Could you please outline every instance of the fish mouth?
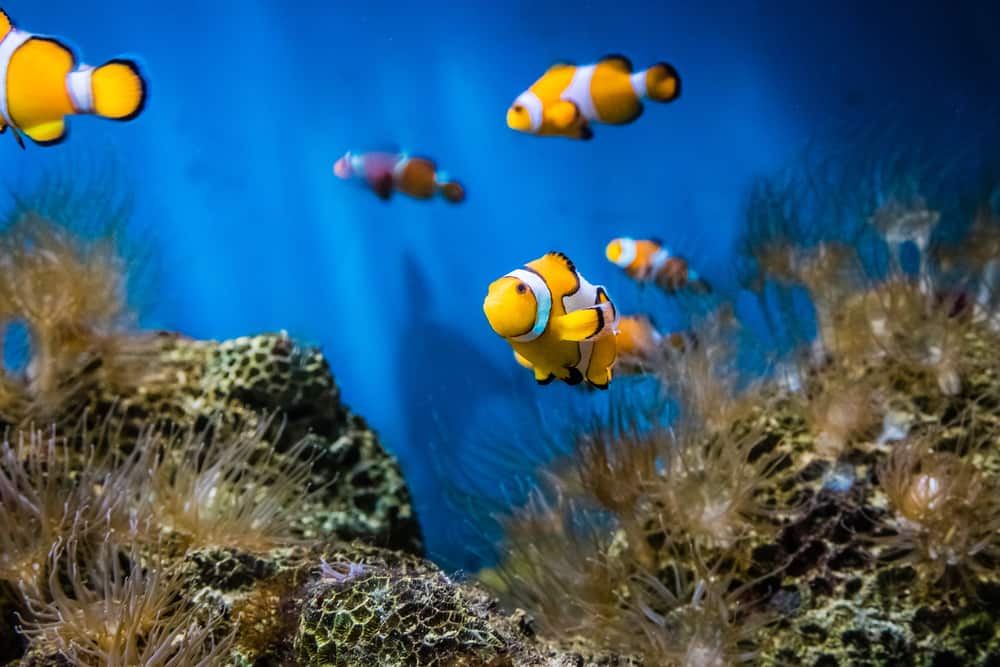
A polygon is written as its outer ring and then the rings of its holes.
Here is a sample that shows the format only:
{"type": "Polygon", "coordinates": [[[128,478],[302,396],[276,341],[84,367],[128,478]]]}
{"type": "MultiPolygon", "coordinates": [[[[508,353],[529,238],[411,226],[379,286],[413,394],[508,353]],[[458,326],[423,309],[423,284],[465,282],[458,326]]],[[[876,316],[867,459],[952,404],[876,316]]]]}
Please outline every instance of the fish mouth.
{"type": "Polygon", "coordinates": [[[492,329],[499,335],[504,336],[502,324],[504,304],[503,300],[499,297],[490,295],[486,297],[483,303],[483,311],[492,329]]]}
{"type": "Polygon", "coordinates": [[[515,111],[514,106],[508,109],[506,116],[506,122],[508,127],[516,131],[527,132],[530,128],[530,119],[526,118],[524,114],[515,111]]]}
{"type": "Polygon", "coordinates": [[[343,180],[351,176],[351,168],[349,161],[346,157],[339,158],[334,166],[333,170],[335,175],[343,180]]]}

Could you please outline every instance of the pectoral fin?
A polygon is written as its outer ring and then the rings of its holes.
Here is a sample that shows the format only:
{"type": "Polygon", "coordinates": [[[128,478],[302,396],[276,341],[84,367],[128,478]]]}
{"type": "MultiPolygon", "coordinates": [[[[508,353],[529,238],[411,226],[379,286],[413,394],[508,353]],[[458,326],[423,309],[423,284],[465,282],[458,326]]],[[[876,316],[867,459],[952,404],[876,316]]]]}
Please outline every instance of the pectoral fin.
{"type": "Polygon", "coordinates": [[[555,320],[554,325],[556,331],[561,339],[568,341],[581,341],[592,340],[612,334],[614,329],[615,313],[614,307],[609,301],[594,306],[571,312],[555,320]]]}
{"type": "Polygon", "coordinates": [[[514,350],[514,357],[517,363],[524,368],[533,369],[533,364],[527,359],[520,354],[514,350]]]}
{"type": "Polygon", "coordinates": [[[615,338],[604,338],[599,341],[595,342],[591,358],[587,370],[587,380],[590,385],[598,389],[606,389],[612,380],[612,371],[617,355],[615,338]]]}
{"type": "Polygon", "coordinates": [[[391,173],[386,173],[377,177],[369,179],[370,186],[380,199],[387,200],[391,197],[393,190],[393,178],[391,173]]]}
{"type": "Polygon", "coordinates": [[[560,100],[546,107],[544,112],[545,120],[561,131],[569,130],[581,121],[581,115],[579,109],[576,104],[568,100],[560,100]]]}
{"type": "Polygon", "coordinates": [[[40,123],[30,127],[23,128],[24,134],[40,145],[50,145],[59,143],[66,137],[66,127],[64,121],[61,119],[54,121],[40,123]]]}
{"type": "Polygon", "coordinates": [[[11,131],[17,143],[22,150],[26,150],[26,146],[23,139],[20,134],[15,128],[11,127],[11,131]]]}

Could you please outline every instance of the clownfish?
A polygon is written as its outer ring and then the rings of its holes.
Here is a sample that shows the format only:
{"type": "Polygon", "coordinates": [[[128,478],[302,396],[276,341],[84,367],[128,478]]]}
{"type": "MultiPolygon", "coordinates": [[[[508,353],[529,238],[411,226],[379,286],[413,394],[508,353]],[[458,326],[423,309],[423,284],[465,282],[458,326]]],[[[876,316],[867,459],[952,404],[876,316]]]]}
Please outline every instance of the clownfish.
{"type": "Polygon", "coordinates": [[[596,64],[584,66],[561,63],[552,66],[529,89],[518,96],[507,112],[507,125],[514,130],[542,136],[557,136],[581,139],[592,139],[593,133],[590,124],[595,121],[615,125],[623,125],[635,121],[643,112],[643,98],[665,103],[677,99],[681,91],[680,77],[672,65],[660,63],[640,72],[633,72],[633,65],[625,56],[613,55],[602,59],[596,64]]]}
{"type": "Polygon", "coordinates": [[[658,350],[663,340],[663,336],[653,325],[649,318],[642,316],[624,316],[619,319],[617,342],[616,341],[619,358],[622,362],[627,358],[641,359],[650,357],[658,350]]]}
{"type": "Polygon", "coordinates": [[[418,199],[428,199],[439,193],[450,203],[459,203],[465,200],[465,189],[459,182],[452,180],[443,172],[438,172],[435,163],[429,159],[420,157],[411,157],[405,154],[376,152],[360,154],[348,152],[334,164],[334,174],[341,179],[362,179],[382,200],[388,200],[394,191],[398,191],[418,199]]]}
{"type": "Polygon", "coordinates": [[[642,374],[657,360],[671,354],[682,352],[695,342],[693,335],[680,332],[675,332],[664,335],[659,332],[648,317],[642,315],[622,316],[619,321],[616,343],[618,354],[618,369],[624,374],[642,374]]]}
{"type": "Polygon", "coordinates": [[[605,289],[591,284],[577,271],[573,263],[562,253],[551,252],[492,282],[484,301],[483,310],[492,329],[512,346],[516,362],[532,370],[538,384],[547,384],[556,379],[574,385],[585,381],[591,386],[604,390],[609,385],[616,356],[617,312],[605,289]]]}
{"type": "Polygon", "coordinates": [[[17,29],[4,11],[0,8],[0,134],[10,128],[20,146],[24,148],[22,133],[41,146],[60,143],[67,134],[65,115],[95,115],[112,120],[127,121],[136,118],[144,108],[147,95],[147,85],[136,63],[130,60],[116,59],[96,68],[77,63],[76,57],[70,48],[54,38],[34,35],[17,29]]]}
{"type": "Polygon", "coordinates": [[[640,240],[624,237],[612,240],[606,247],[606,258],[624,270],[629,277],[640,283],[655,282],[661,289],[672,294],[684,288],[699,294],[711,293],[711,285],[689,266],[684,258],[674,255],[659,240],[640,240]]]}

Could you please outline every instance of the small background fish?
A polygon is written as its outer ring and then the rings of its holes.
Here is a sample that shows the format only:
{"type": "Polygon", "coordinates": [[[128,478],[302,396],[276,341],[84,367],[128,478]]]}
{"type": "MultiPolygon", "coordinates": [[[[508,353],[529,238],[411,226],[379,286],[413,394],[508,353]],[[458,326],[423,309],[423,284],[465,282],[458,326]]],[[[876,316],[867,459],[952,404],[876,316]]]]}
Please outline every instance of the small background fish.
{"type": "Polygon", "coordinates": [[[665,103],[675,101],[681,94],[680,76],[671,64],[660,62],[637,72],[628,58],[619,54],[603,58],[593,65],[578,65],[559,63],[552,66],[529,88],[518,96],[507,112],[507,124],[512,129],[537,135],[589,139],[593,136],[592,123],[620,125],[632,123],[643,114],[643,100],[665,103]]]}
{"type": "Polygon", "coordinates": [[[349,152],[335,162],[334,173],[340,179],[356,179],[366,184],[380,199],[389,200],[396,191],[418,199],[429,199],[439,194],[450,203],[462,203],[465,199],[465,189],[461,183],[452,179],[444,172],[440,172],[432,160],[421,157],[411,157],[404,153],[353,153],[349,152]]]}

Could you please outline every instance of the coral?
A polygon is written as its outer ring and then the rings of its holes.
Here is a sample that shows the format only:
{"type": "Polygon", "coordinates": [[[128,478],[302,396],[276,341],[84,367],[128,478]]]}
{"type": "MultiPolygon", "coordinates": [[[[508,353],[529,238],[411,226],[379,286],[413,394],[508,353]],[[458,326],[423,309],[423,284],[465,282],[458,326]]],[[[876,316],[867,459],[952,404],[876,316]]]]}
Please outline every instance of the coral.
{"type": "Polygon", "coordinates": [[[352,559],[350,554],[332,553],[324,563],[318,578],[309,585],[295,642],[295,652],[302,664],[352,665],[361,664],[400,665],[493,665],[511,664],[505,655],[508,643],[488,622],[488,597],[475,595],[454,583],[439,571],[434,571],[424,564],[406,559],[389,562],[370,557],[352,559]]]}
{"type": "Polygon", "coordinates": [[[423,548],[408,491],[394,458],[388,455],[362,419],[349,411],[341,402],[327,362],[318,350],[301,348],[285,335],[263,335],[219,343],[195,341],[172,334],[135,335],[108,360],[86,376],[82,409],[111,424],[104,427],[121,434],[118,439],[121,449],[131,450],[149,422],[181,431],[214,425],[213,432],[222,443],[227,436],[242,437],[255,433],[269,414],[282,413],[282,428],[264,436],[260,444],[274,446],[273,463],[282,467],[284,459],[308,453],[311,462],[311,483],[324,489],[310,498],[297,523],[305,535],[338,535],[344,539],[363,538],[377,544],[419,552],[423,548]]]}
{"type": "MultiPolygon", "coordinates": [[[[476,585],[451,578],[421,557],[421,536],[399,468],[362,419],[345,408],[326,361],[320,351],[302,347],[283,334],[248,337],[220,343],[134,329],[124,298],[127,265],[107,238],[84,239],[21,206],[17,224],[0,236],[0,255],[21,263],[22,276],[0,287],[11,312],[24,321],[32,338],[27,370],[4,369],[0,375],[0,412],[5,428],[0,463],[0,660],[25,665],[287,665],[298,664],[583,665],[584,655],[539,638],[524,612],[502,613],[493,598],[476,585]]],[[[614,653],[603,653],[593,664],[619,664],[614,653]]],[[[69,207],[58,191],[48,203],[69,207]]]]}

